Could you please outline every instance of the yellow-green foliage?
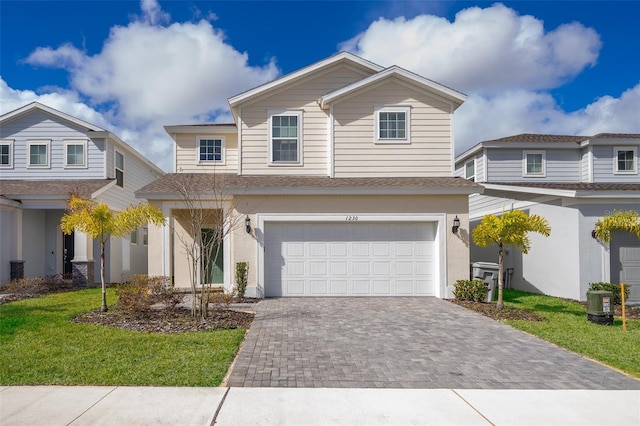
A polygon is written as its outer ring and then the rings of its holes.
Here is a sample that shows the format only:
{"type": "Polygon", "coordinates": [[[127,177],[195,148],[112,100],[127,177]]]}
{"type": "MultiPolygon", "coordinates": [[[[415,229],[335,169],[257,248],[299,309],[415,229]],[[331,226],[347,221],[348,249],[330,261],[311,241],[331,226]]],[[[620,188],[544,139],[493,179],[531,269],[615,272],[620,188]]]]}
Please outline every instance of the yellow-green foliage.
{"type": "Polygon", "coordinates": [[[159,225],[164,224],[164,216],[161,210],[154,206],[144,203],[134,206],[130,206],[121,212],[114,212],[105,204],[97,204],[91,200],[84,199],[73,194],[68,203],[68,212],[62,217],[60,227],[64,234],[71,234],[75,229],[95,238],[99,238],[101,242],[110,236],[122,237],[130,233],[134,230],[150,222],[159,225]]]}
{"type": "Polygon", "coordinates": [[[473,241],[477,245],[483,247],[494,245],[501,247],[505,245],[509,245],[517,247],[521,249],[524,254],[528,253],[530,247],[529,232],[536,232],[546,236],[550,235],[551,229],[546,219],[537,215],[528,215],[522,211],[518,210],[514,210],[503,213],[500,217],[493,215],[486,215],[482,218],[481,222],[472,232],[473,241]]]}
{"type": "Polygon", "coordinates": [[[614,211],[611,215],[600,218],[596,223],[595,228],[595,236],[600,240],[607,243],[611,242],[612,231],[624,231],[637,234],[636,235],[640,240],[640,220],[638,212],[635,210],[629,210],[625,211],[614,211]]]}

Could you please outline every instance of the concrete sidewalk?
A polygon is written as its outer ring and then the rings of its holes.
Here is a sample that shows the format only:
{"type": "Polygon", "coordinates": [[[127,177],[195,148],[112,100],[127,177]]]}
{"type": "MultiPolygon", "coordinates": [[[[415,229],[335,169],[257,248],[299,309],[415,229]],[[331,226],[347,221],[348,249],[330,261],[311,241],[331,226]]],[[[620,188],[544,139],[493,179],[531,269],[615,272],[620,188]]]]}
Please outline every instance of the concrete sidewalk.
{"type": "Polygon", "coordinates": [[[607,424],[640,426],[640,390],[495,390],[423,389],[227,388],[100,387],[22,386],[0,388],[0,422],[3,426],[16,425],[286,425],[562,425],[578,425],[582,426],[607,424]]]}

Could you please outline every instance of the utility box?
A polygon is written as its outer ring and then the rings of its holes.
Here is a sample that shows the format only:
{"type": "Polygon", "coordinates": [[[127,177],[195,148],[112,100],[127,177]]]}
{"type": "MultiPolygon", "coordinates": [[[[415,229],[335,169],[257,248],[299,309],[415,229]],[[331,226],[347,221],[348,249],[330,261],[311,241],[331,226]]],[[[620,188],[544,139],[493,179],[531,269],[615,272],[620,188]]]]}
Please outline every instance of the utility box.
{"type": "Polygon", "coordinates": [[[587,291],[587,315],[588,321],[598,324],[607,325],[613,325],[614,314],[613,297],[613,292],[600,290],[596,291],[587,291]]]}
{"type": "Polygon", "coordinates": [[[494,294],[497,287],[498,274],[499,266],[497,263],[485,262],[473,262],[472,265],[472,279],[478,279],[483,280],[488,288],[487,297],[486,301],[491,302],[494,298],[494,294]]]}

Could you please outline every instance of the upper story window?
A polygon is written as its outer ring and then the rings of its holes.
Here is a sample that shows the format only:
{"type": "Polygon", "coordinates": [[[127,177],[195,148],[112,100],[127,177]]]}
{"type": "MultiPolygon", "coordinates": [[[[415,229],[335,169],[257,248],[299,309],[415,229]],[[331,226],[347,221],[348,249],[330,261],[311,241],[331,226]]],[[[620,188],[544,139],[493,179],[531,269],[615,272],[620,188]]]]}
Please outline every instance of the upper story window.
{"type": "Polygon", "coordinates": [[[637,174],[637,169],[636,165],[637,161],[637,151],[635,147],[615,147],[614,150],[614,155],[615,173],[626,174],[637,174]]]}
{"type": "Polygon", "coordinates": [[[376,143],[410,143],[410,107],[406,106],[385,106],[376,108],[376,143]]]}
{"type": "Polygon", "coordinates": [[[115,169],[116,185],[123,187],[124,185],[124,174],[125,166],[124,155],[116,150],[115,153],[115,169]]]}
{"type": "Polygon", "coordinates": [[[472,181],[475,181],[475,159],[468,161],[465,165],[465,178],[472,181]]]}
{"type": "Polygon", "coordinates": [[[64,141],[65,163],[65,167],[69,168],[74,167],[79,168],[87,166],[87,146],[86,141],[64,141]]]}
{"type": "Polygon", "coordinates": [[[34,167],[45,168],[49,167],[50,147],[50,140],[39,140],[37,141],[27,141],[28,151],[28,167],[34,167]]]}
{"type": "Polygon", "coordinates": [[[13,168],[13,140],[0,140],[0,168],[13,168]]]}
{"type": "Polygon", "coordinates": [[[142,240],[143,238],[143,245],[148,245],[148,229],[147,227],[143,227],[142,229],[143,235],[142,240]]]}
{"type": "Polygon", "coordinates": [[[524,151],[523,156],[523,176],[528,177],[544,177],[546,174],[546,164],[545,151],[524,151]]]}
{"type": "Polygon", "coordinates": [[[302,162],[302,111],[270,112],[269,128],[270,154],[270,164],[279,165],[300,165],[302,162]]]}
{"type": "Polygon", "coordinates": [[[197,163],[223,163],[224,155],[224,139],[221,137],[198,137],[198,154],[197,163]]]}

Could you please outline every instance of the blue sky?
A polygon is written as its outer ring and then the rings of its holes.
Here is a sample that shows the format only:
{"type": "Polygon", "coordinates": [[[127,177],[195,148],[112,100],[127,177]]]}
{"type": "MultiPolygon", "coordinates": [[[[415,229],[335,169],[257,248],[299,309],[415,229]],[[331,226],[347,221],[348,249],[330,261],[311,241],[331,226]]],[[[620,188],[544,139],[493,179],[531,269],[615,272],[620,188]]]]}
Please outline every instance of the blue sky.
{"type": "Polygon", "coordinates": [[[501,3],[472,1],[316,1],[255,2],[241,1],[203,2],[193,1],[0,1],[0,114],[36,100],[112,131],[170,172],[172,144],[162,125],[230,121],[226,98],[345,49],[385,66],[398,65],[468,94],[468,100],[455,114],[454,125],[457,153],[483,140],[526,132],[572,134],[593,134],[601,132],[640,133],[640,1],[506,1],[501,3]]]}

